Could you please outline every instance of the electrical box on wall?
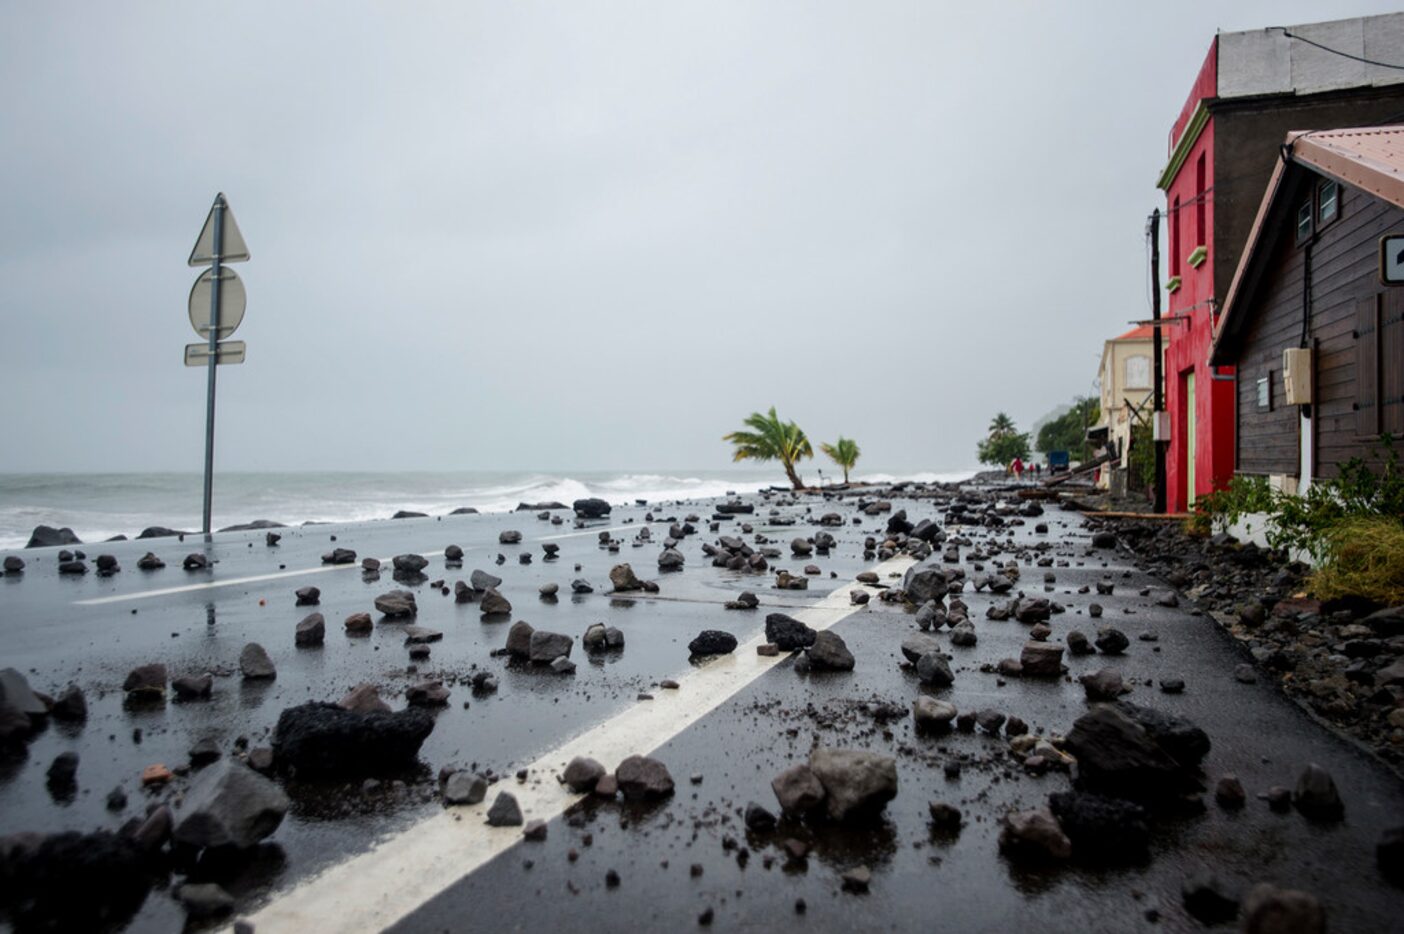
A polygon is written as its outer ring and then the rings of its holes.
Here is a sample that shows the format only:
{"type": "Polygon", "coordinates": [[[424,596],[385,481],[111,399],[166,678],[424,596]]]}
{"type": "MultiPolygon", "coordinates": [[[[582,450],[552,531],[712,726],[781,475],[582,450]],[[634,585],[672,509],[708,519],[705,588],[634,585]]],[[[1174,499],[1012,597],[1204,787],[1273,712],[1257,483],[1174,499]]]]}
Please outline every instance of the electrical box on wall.
{"type": "Polygon", "coordinates": [[[1283,351],[1282,380],[1287,405],[1308,405],[1312,403],[1311,393],[1312,353],[1311,349],[1291,348],[1283,351]]]}
{"type": "Polygon", "coordinates": [[[1171,440],[1171,433],[1170,428],[1171,424],[1170,413],[1165,411],[1154,412],[1153,429],[1153,441],[1160,442],[1167,442],[1171,440]]]}

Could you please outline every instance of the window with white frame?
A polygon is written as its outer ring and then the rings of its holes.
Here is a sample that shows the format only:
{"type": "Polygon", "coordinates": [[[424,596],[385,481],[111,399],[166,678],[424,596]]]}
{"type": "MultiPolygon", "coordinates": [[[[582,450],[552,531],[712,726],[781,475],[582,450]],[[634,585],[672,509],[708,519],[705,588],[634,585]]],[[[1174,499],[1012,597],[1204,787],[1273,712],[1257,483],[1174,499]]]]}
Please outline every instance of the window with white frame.
{"type": "Polygon", "coordinates": [[[1317,224],[1318,228],[1327,226],[1339,216],[1340,200],[1340,188],[1339,183],[1332,179],[1323,179],[1319,184],[1317,189],[1318,211],[1317,224]]]}
{"type": "Polygon", "coordinates": [[[1131,390],[1150,389],[1150,357],[1142,355],[1129,356],[1125,361],[1124,388],[1131,390]]]}

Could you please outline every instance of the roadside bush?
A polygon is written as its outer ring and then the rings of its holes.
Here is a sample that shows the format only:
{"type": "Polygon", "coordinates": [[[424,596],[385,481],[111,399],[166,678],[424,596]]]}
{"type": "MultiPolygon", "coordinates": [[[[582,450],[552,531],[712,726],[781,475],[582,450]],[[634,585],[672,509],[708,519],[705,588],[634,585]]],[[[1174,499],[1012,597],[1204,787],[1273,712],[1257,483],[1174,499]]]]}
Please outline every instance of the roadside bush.
{"type": "Polygon", "coordinates": [[[1376,603],[1388,606],[1404,604],[1404,525],[1396,518],[1345,518],[1332,526],[1323,534],[1322,561],[1310,578],[1309,587],[1315,597],[1325,600],[1343,597],[1364,597],[1376,603]]]}
{"type": "Polygon", "coordinates": [[[1354,541],[1367,530],[1404,529],[1404,474],[1390,436],[1382,437],[1380,454],[1370,462],[1356,457],[1343,465],[1337,478],[1315,481],[1304,495],[1289,495],[1271,489],[1264,477],[1236,476],[1227,488],[1199,498],[1187,527],[1192,534],[1207,534],[1216,526],[1232,524],[1247,514],[1267,513],[1265,528],[1268,544],[1274,548],[1308,553],[1322,569],[1349,550],[1352,561],[1360,557],[1354,541]]]}
{"type": "Polygon", "coordinates": [[[1382,454],[1378,471],[1361,458],[1354,458],[1342,466],[1338,477],[1332,480],[1316,481],[1304,496],[1275,495],[1269,543],[1276,547],[1305,550],[1318,560],[1325,560],[1331,536],[1337,526],[1354,519],[1382,518],[1404,527],[1404,476],[1391,438],[1387,435],[1381,439],[1382,454]]]}
{"type": "Polygon", "coordinates": [[[1215,524],[1230,525],[1246,515],[1260,513],[1274,513],[1279,509],[1278,499],[1265,477],[1248,475],[1235,475],[1225,489],[1212,492],[1196,499],[1192,516],[1187,522],[1190,534],[1207,535],[1211,533],[1215,524]]]}

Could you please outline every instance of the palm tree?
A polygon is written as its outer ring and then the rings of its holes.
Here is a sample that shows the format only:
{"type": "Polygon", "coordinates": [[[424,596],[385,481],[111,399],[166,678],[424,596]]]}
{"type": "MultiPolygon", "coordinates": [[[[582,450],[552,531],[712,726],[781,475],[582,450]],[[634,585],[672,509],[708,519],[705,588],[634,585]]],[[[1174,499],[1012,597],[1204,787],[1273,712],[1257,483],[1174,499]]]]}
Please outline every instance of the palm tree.
{"type": "Polygon", "coordinates": [[[813,451],[807,436],[793,421],[781,423],[773,405],[767,414],[753,413],[743,422],[754,431],[738,431],[727,434],[723,439],[736,447],[733,458],[735,462],[751,459],[760,461],[779,460],[783,466],[788,478],[796,490],[803,489],[803,483],[795,469],[796,462],[807,457],[813,457],[813,451]]]}
{"type": "Polygon", "coordinates": [[[841,435],[834,444],[821,443],[821,450],[838,465],[843,469],[845,485],[849,482],[849,471],[856,463],[861,453],[855,440],[843,438],[841,435]]]}
{"type": "Polygon", "coordinates": [[[1015,424],[1011,418],[1004,412],[999,412],[992,420],[989,427],[989,437],[996,438],[1007,436],[1015,433],[1015,424]]]}
{"type": "Polygon", "coordinates": [[[987,438],[978,442],[977,455],[981,463],[1003,466],[1008,464],[1016,457],[1027,459],[1029,455],[1029,437],[1027,433],[1019,433],[1014,422],[1006,413],[1000,412],[991,421],[987,438]]]}

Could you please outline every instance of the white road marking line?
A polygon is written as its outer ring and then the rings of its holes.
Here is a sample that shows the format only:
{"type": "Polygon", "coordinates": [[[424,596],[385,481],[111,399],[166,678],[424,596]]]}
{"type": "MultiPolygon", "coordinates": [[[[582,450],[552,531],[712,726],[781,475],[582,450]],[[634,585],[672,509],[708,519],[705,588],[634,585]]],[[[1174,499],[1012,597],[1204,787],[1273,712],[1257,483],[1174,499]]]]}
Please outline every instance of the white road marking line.
{"type": "Polygon", "coordinates": [[[542,537],[533,541],[553,541],[568,538],[592,535],[597,535],[601,532],[612,532],[647,527],[650,523],[639,523],[617,527],[586,529],[586,530],[542,537]]]}
{"type": "MultiPolygon", "coordinates": [[[[197,583],[130,594],[123,594],[73,601],[76,606],[94,606],[240,585],[360,567],[359,563],[341,565],[327,565],[311,568],[197,583]]],[[[532,542],[548,541],[594,534],[604,531],[611,532],[634,528],[643,527],[646,523],[635,525],[595,529],[533,539],[532,542]]],[[[422,553],[425,557],[442,556],[443,550],[422,553]]],[[[465,552],[484,549],[491,546],[472,546],[464,548],[465,552]]],[[[392,559],[382,559],[382,564],[388,564],[392,559]]]]}
{"type": "Polygon", "coordinates": [[[278,572],[260,575],[205,582],[194,584],[129,594],[121,594],[104,597],[73,601],[76,606],[92,606],[152,598],[161,596],[219,588],[326,572],[351,568],[359,568],[359,563],[349,565],[330,565],[317,568],[278,572]]]}
{"type": "MultiPolygon", "coordinates": [[[[359,561],[347,564],[324,565],[317,567],[205,582],[128,594],[121,594],[75,601],[73,605],[90,606],[145,599],[168,595],[220,588],[327,572],[361,568],[359,561]]],[[[443,550],[420,553],[425,557],[442,556],[443,550]]],[[[393,559],[381,559],[383,565],[389,564],[393,559]]],[[[464,548],[465,553],[474,549],[464,548]]]]}
{"type": "MultiPolygon", "coordinates": [[[[384,930],[521,840],[521,827],[488,827],[482,819],[490,800],[479,806],[448,808],[387,839],[366,852],[327,869],[282,894],[248,919],[258,932],[355,932],[384,930]]],[[[527,767],[533,779],[525,785],[508,784],[526,819],[553,819],[581,798],[554,779],[576,755],[590,756],[611,767],[628,756],[657,749],[785,659],[756,655],[756,647],[765,641],[763,633],[738,646],[732,654],[715,659],[681,678],[678,690],[658,690],[653,701],[643,701],[543,755],[527,767]]],[[[851,582],[795,616],[815,629],[827,629],[861,608],[850,604],[849,593],[863,585],[851,582]]],[[[902,570],[916,562],[905,555],[880,564],[878,571],[902,570]]]]}

